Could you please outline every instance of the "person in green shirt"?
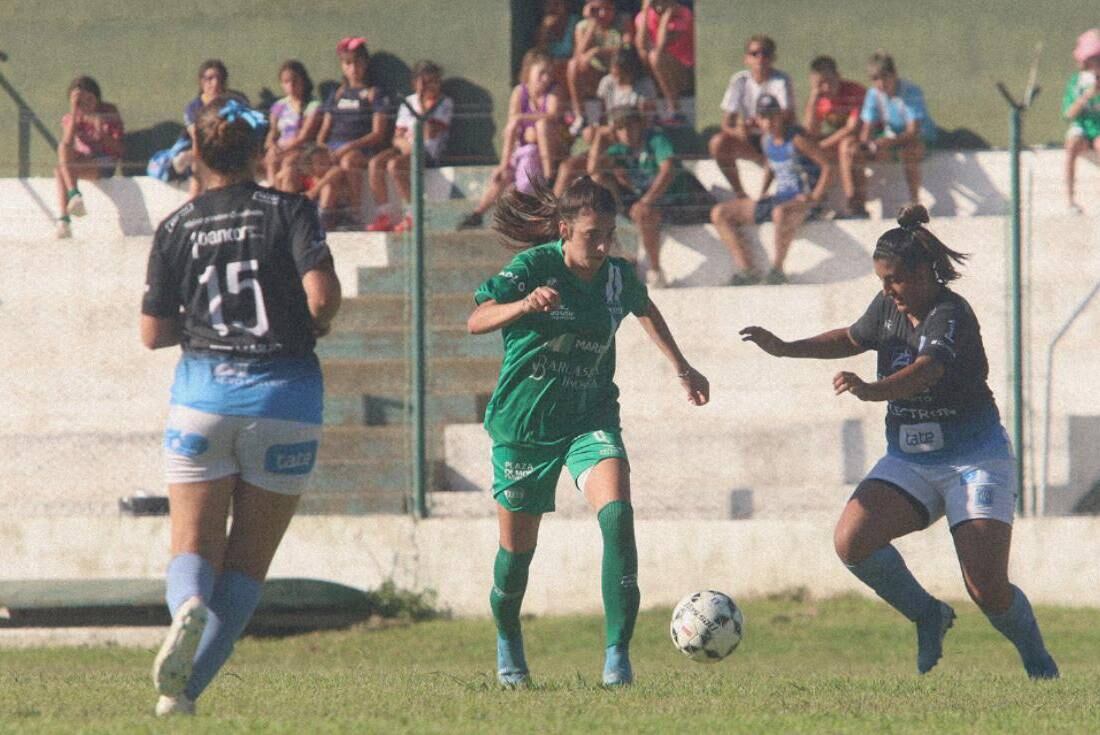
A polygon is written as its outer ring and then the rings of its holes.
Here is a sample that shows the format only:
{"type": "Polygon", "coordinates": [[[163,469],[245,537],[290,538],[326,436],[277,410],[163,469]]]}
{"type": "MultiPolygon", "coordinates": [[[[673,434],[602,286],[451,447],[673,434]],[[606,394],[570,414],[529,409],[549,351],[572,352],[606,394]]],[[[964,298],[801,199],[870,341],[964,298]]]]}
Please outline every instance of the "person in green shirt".
{"type": "Polygon", "coordinates": [[[1075,197],[1075,165],[1077,157],[1092,150],[1100,154],[1100,34],[1095,29],[1079,37],[1074,55],[1082,68],[1068,80],[1063,99],[1062,108],[1063,115],[1071,124],[1066,136],[1065,176],[1068,206],[1071,212],[1079,214],[1083,212],[1075,197]]]}
{"type": "Polygon", "coordinates": [[[682,167],[671,142],[659,129],[646,129],[643,114],[635,107],[617,107],[608,112],[614,140],[610,145],[600,136],[589,150],[588,173],[599,183],[612,189],[617,195],[638,231],[648,264],[645,280],[650,287],[661,288],[667,285],[665,276],[660,266],[660,230],[663,220],[675,224],[705,224],[715,200],[699,181],[682,167]]]}
{"type": "Polygon", "coordinates": [[[497,502],[500,537],[490,601],[497,628],[497,679],[505,686],[524,686],[529,680],[519,616],[542,515],[553,511],[555,490],[562,467],[567,467],[581,492],[596,511],[603,539],[602,584],[607,634],[603,683],[610,686],[627,685],[634,680],[628,649],[640,601],[627,454],[621,436],[617,389],[614,383],[616,329],[632,313],[672,365],[689,401],[698,407],[709,402],[709,381],[688,363],[629,261],[608,255],[615,242],[616,204],[611,192],[586,176],[575,181],[558,200],[542,181],[531,195],[512,189],[497,203],[493,228],[518,243],[544,243],[522,249],[509,264],[475,290],[476,307],[466,323],[472,335],[502,330],[504,354],[499,380],[486,409],[485,426],[492,439],[493,495],[497,502]]]}

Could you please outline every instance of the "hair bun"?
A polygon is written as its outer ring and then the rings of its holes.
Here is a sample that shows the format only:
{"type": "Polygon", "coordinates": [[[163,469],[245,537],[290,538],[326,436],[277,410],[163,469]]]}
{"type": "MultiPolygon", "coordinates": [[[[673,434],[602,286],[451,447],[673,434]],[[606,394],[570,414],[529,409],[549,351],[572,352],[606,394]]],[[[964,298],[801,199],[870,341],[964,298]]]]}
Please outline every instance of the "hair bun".
{"type": "Polygon", "coordinates": [[[901,208],[898,213],[897,220],[899,226],[906,229],[912,229],[929,222],[930,218],[926,207],[920,204],[912,204],[901,208]]]}

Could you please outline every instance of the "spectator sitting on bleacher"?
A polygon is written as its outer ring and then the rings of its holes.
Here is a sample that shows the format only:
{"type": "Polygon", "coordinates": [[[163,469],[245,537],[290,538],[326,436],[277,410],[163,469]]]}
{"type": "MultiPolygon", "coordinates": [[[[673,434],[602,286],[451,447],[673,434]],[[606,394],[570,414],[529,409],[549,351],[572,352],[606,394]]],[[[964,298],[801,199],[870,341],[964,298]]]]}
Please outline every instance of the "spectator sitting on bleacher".
{"type": "Polygon", "coordinates": [[[542,51],[532,50],[524,54],[519,81],[510,96],[508,117],[503,136],[503,145],[500,162],[491,175],[487,188],[475,210],[462,219],[458,225],[459,230],[481,227],[485,213],[492,207],[501,193],[514,182],[517,189],[525,194],[534,191],[532,179],[540,177],[549,182],[553,178],[557,165],[564,156],[563,128],[561,119],[562,101],[551,75],[552,59],[542,51]]]}
{"type": "Polygon", "coordinates": [[[660,264],[660,232],[662,220],[674,224],[700,224],[705,222],[714,200],[694,176],[682,167],[670,141],[659,129],[646,129],[644,117],[636,107],[617,107],[609,113],[615,143],[605,147],[606,138],[601,137],[590,151],[588,172],[593,179],[612,190],[637,229],[648,264],[645,278],[647,285],[656,288],[664,288],[668,283],[660,264]]]}
{"type": "Polygon", "coordinates": [[[1090,29],[1078,38],[1073,56],[1080,68],[1067,82],[1062,105],[1063,116],[1071,123],[1066,136],[1065,148],[1066,152],[1065,173],[1066,190],[1069,211],[1080,214],[1084,211],[1075,200],[1075,166],[1077,157],[1092,150],[1100,154],[1100,29],[1090,29]]]}
{"type": "Polygon", "coordinates": [[[58,145],[58,164],[55,170],[59,200],[60,215],[56,233],[59,239],[72,237],[70,216],[81,217],[87,212],[78,184],[79,179],[96,180],[113,176],[123,153],[123,123],[115,105],[103,101],[98,83],[92,77],[82,76],[71,81],[68,91],[69,111],[62,117],[62,137],[58,145]]]}
{"type": "MultiPolygon", "coordinates": [[[[840,78],[835,60],[829,56],[819,56],[810,63],[810,94],[805,108],[804,125],[808,135],[832,162],[838,162],[841,145],[844,140],[857,141],[861,125],[860,114],[867,89],[856,82],[840,78]]],[[[866,215],[865,209],[861,207],[854,211],[850,208],[854,194],[850,178],[842,182],[849,205],[849,210],[841,216],[857,217],[866,215]]]]}
{"type": "Polygon", "coordinates": [[[756,115],[762,127],[762,145],[769,167],[766,188],[774,178],[776,186],[775,193],[755,201],[745,198],[735,198],[715,206],[711,212],[711,220],[739,268],[730,285],[739,286],[759,283],[763,276],[755,268],[739,227],[752,224],[774,223],[774,256],[772,268],[763,278],[766,283],[774,285],[787,283],[783,265],[796,231],[817,204],[821,202],[831,178],[832,164],[819,147],[802,129],[789,123],[788,118],[775,97],[765,94],[758,97],[756,115]]]}
{"type": "MultiPolygon", "coordinates": [[[[648,128],[653,123],[655,109],[656,89],[651,79],[644,75],[644,68],[635,50],[629,46],[625,46],[617,51],[612,59],[609,73],[600,80],[597,95],[601,113],[599,117],[588,121],[582,132],[582,139],[592,147],[600,137],[609,138],[613,135],[611,128],[607,121],[607,111],[620,107],[633,107],[642,111],[648,128]]],[[[566,188],[578,177],[586,173],[588,165],[588,151],[569,157],[560,164],[553,189],[555,196],[562,196],[566,188]]]]}
{"type": "Polygon", "coordinates": [[[287,60],[280,66],[279,80],[285,96],[274,103],[270,111],[270,120],[264,160],[268,185],[283,191],[295,193],[300,190],[296,188],[299,177],[295,174],[303,148],[317,137],[320,123],[320,104],[313,96],[313,83],[303,64],[296,60],[287,60]]]}
{"type": "Polygon", "coordinates": [[[219,97],[224,97],[235,100],[246,106],[251,106],[247,98],[243,93],[227,90],[228,71],[221,59],[208,59],[200,65],[198,74],[199,94],[184,107],[184,124],[192,146],[175,158],[172,163],[178,173],[184,176],[189,169],[191,176],[188,196],[192,199],[202,192],[201,167],[196,170],[193,148],[196,118],[203,107],[211,101],[219,97]]]}
{"type": "Polygon", "coordinates": [[[442,69],[432,61],[422,60],[415,64],[412,72],[413,94],[408,95],[398,111],[393,142],[394,146],[379,153],[371,159],[368,169],[368,177],[377,215],[367,229],[371,231],[387,231],[404,232],[411,229],[412,219],[407,207],[411,200],[410,165],[414,143],[413,130],[415,119],[413,112],[419,115],[431,111],[422,125],[423,147],[426,166],[439,166],[448,138],[453,112],[453,100],[441,93],[442,69]],[[403,215],[398,208],[390,206],[386,174],[388,170],[406,208],[403,215]]]}
{"type": "Polygon", "coordinates": [[[694,18],[691,9],[674,0],[643,0],[642,8],[635,18],[635,42],[640,56],[664,97],[666,108],[661,117],[662,124],[679,124],[687,119],[680,108],[680,98],[694,87],[695,49],[694,18]]]}
{"type": "Polygon", "coordinates": [[[730,184],[735,198],[747,197],[739,177],[737,163],[739,159],[751,160],[762,166],[766,163],[761,146],[761,126],[757,116],[757,101],[765,93],[777,100],[789,124],[794,122],[794,94],[791,79],[786,73],[773,68],[777,48],[773,39],[763,34],[750,36],[746,44],[744,61],[748,68],[732,75],[720,105],[723,115],[720,131],[711,137],[708,144],[709,152],[730,184]]]}
{"type": "Polygon", "coordinates": [[[851,216],[865,216],[865,178],[863,169],[864,163],[886,161],[895,155],[902,163],[912,205],[919,203],[921,182],[921,166],[926,144],[935,141],[938,130],[929,115],[922,90],[917,85],[898,77],[894,59],[880,48],[869,58],[868,71],[873,85],[866,94],[860,117],[863,125],[858,139],[847,139],[841,143],[840,166],[846,189],[850,188],[848,211],[851,216]]]}
{"type": "Polygon", "coordinates": [[[309,143],[304,147],[298,165],[288,172],[291,188],[302,192],[305,197],[317,203],[322,225],[327,229],[336,229],[344,220],[344,213],[351,209],[351,201],[346,176],[334,160],[327,146],[315,143],[309,143]]]}
{"type": "Polygon", "coordinates": [[[567,82],[574,119],[569,130],[574,137],[578,135],[591,114],[586,114],[585,103],[596,95],[598,82],[608,71],[614,56],[623,46],[624,30],[616,26],[616,12],[612,0],[586,0],[583,11],[583,19],[577,24],[573,56],[567,65],[567,82]]]}
{"type": "MultiPolygon", "coordinates": [[[[363,175],[372,157],[390,146],[392,136],[390,99],[379,86],[371,85],[369,77],[369,54],[366,40],[361,37],[347,37],[338,42],[336,49],[340,62],[343,81],[326,101],[322,109],[324,115],[317,142],[328,147],[335,171],[326,174],[324,185],[347,186],[350,207],[341,213],[340,223],[352,229],[362,229],[364,225],[362,206],[363,175]]],[[[337,214],[330,212],[330,219],[337,214]]]]}
{"type": "Polygon", "coordinates": [[[532,50],[539,51],[549,56],[551,60],[550,73],[555,84],[565,85],[567,78],[567,66],[574,53],[577,26],[580,20],[576,13],[570,12],[567,0],[544,0],[542,6],[542,18],[536,33],[535,44],[532,50]]]}

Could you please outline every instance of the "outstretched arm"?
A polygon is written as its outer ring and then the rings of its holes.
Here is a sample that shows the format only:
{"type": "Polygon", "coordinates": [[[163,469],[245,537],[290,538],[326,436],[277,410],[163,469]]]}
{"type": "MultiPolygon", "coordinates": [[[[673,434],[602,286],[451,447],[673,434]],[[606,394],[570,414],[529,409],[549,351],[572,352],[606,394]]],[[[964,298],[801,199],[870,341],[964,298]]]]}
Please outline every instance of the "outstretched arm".
{"type": "Polygon", "coordinates": [[[527,314],[538,312],[552,312],[560,306],[560,295],[557,290],[547,286],[540,286],[521,300],[505,303],[499,303],[492,299],[486,300],[476,307],[468,319],[467,326],[470,334],[481,334],[491,332],[509,325],[527,314]]]}
{"type": "Polygon", "coordinates": [[[902,400],[913,397],[932,386],[943,376],[945,369],[942,363],[929,355],[921,355],[910,365],[879,381],[867,383],[851,372],[840,372],[834,378],[834,388],[837,395],[847,392],[864,401],[889,401],[902,400]]]}
{"type": "Polygon", "coordinates": [[[638,318],[643,328],[651,339],[671,362],[681,382],[687,393],[689,402],[697,406],[701,406],[709,402],[709,383],[703,375],[689,365],[679,348],[659,310],[653,302],[649,301],[646,313],[638,318]]]}
{"type": "Polygon", "coordinates": [[[813,358],[820,359],[835,359],[853,356],[863,352],[867,349],[857,343],[846,328],[836,329],[805,339],[788,342],[782,340],[766,329],[756,326],[750,326],[739,331],[743,341],[754,343],[768,354],[778,357],[813,358]]]}

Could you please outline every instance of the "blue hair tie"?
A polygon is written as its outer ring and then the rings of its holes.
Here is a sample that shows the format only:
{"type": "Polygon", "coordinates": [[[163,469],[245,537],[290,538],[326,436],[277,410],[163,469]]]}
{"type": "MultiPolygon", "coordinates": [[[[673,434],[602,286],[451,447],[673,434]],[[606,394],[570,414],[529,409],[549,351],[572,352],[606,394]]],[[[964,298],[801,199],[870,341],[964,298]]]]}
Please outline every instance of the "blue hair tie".
{"type": "Polygon", "coordinates": [[[218,112],[219,117],[231,123],[239,120],[243,120],[254,130],[268,127],[268,120],[263,114],[242,104],[238,101],[234,99],[230,99],[218,112]]]}

